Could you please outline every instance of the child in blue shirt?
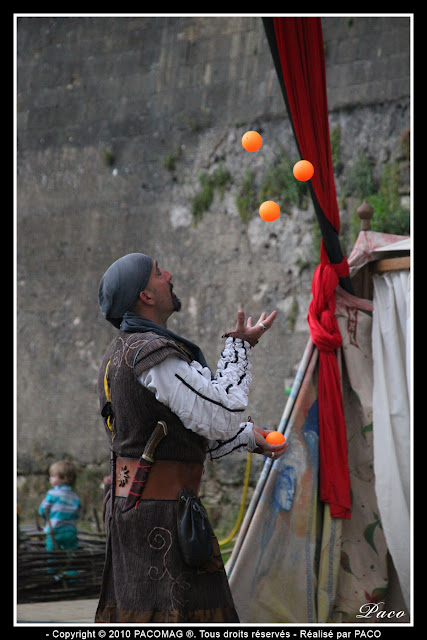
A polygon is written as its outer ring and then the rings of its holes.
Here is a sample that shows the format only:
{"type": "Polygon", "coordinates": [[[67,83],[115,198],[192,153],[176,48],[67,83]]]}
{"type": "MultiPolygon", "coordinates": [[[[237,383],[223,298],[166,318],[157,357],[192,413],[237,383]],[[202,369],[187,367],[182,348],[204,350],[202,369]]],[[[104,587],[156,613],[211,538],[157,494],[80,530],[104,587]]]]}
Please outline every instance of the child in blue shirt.
{"type": "Polygon", "coordinates": [[[49,481],[53,488],[48,491],[39,508],[39,514],[45,517],[46,525],[44,529],[46,533],[46,548],[49,552],[55,549],[47,517],[48,515],[57,549],[77,549],[78,543],[76,523],[80,516],[81,507],[79,498],[72,488],[76,479],[76,471],[74,466],[70,461],[62,460],[52,464],[49,470],[49,481]]]}

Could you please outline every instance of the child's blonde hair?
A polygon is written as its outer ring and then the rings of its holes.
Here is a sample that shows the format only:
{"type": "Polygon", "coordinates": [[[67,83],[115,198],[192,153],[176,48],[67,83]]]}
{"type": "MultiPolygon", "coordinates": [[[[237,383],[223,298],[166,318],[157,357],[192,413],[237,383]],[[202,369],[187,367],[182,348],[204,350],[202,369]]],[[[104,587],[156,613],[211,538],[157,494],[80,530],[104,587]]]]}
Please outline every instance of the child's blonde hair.
{"type": "Polygon", "coordinates": [[[75,467],[73,463],[67,460],[61,460],[53,463],[50,467],[49,471],[50,475],[59,475],[60,479],[64,481],[64,484],[68,484],[73,485],[76,480],[76,471],[75,467]]]}

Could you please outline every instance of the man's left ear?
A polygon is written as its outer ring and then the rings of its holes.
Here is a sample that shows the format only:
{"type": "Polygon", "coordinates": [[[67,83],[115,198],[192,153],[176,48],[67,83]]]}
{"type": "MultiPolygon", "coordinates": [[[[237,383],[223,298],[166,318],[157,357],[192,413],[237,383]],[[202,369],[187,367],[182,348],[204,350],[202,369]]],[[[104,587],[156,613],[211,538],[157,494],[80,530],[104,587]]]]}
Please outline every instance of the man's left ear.
{"type": "Polygon", "coordinates": [[[153,303],[153,299],[145,290],[141,292],[140,291],[139,297],[142,303],[149,305],[152,305],[153,303]]]}

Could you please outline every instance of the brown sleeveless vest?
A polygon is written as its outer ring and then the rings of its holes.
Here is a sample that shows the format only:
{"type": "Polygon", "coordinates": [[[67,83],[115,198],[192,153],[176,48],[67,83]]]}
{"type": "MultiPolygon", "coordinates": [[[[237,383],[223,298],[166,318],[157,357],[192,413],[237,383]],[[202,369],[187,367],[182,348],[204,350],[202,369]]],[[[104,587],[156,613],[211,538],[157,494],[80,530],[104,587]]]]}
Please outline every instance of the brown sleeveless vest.
{"type": "Polygon", "coordinates": [[[130,333],[119,332],[105,353],[99,372],[98,385],[98,392],[101,411],[108,402],[103,382],[108,362],[107,380],[111,403],[112,415],[110,422],[112,432],[108,429],[106,417],[104,421],[107,431],[112,438],[112,450],[120,457],[139,458],[158,420],[164,420],[168,428],[168,434],[157,447],[155,455],[156,460],[172,460],[204,463],[207,442],[205,438],[186,428],[178,417],[168,407],[157,401],[154,394],[140,384],[137,378],[144,371],[161,362],[170,355],[176,355],[189,363],[192,359],[184,345],[152,333],[130,333]]]}

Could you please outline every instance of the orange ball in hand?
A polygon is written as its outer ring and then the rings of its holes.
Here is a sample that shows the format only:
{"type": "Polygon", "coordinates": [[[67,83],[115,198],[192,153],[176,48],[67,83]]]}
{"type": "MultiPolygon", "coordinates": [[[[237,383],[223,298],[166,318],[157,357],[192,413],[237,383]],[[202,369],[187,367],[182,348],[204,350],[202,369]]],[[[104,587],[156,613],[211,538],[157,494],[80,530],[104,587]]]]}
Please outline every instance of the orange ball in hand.
{"type": "Polygon", "coordinates": [[[247,131],[242,138],[242,145],[244,149],[250,152],[254,152],[258,150],[262,145],[262,138],[260,134],[256,131],[247,131]]]}
{"type": "Polygon", "coordinates": [[[266,437],[266,441],[270,443],[271,444],[282,444],[285,440],[285,438],[283,434],[277,431],[271,431],[266,437]]]}
{"type": "Polygon", "coordinates": [[[266,201],[262,203],[259,209],[259,215],[263,220],[268,222],[276,220],[280,214],[280,209],[278,205],[273,201],[266,201]]]}
{"type": "Polygon", "coordinates": [[[301,160],[294,165],[293,170],[293,174],[296,179],[300,181],[307,181],[311,179],[314,173],[314,168],[310,161],[305,160],[301,160]]]}

